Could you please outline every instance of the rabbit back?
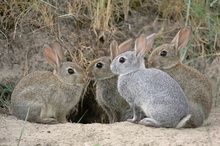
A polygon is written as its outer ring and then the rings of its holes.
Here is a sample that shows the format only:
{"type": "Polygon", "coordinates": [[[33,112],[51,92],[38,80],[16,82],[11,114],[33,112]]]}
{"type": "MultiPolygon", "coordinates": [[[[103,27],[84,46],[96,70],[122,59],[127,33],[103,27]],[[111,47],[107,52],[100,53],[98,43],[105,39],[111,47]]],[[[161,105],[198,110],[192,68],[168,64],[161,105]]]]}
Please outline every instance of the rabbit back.
{"type": "Polygon", "coordinates": [[[180,64],[178,68],[178,66],[174,68],[164,70],[169,74],[169,75],[175,79],[182,88],[189,101],[190,105],[190,114],[192,115],[191,119],[187,123],[186,127],[198,127],[202,125],[205,119],[207,119],[211,111],[212,105],[212,92],[211,87],[207,79],[200,72],[193,68],[187,66],[183,64],[180,64]]]}
{"type": "MultiPolygon", "coordinates": [[[[49,79],[53,73],[45,71],[46,72],[37,72],[39,71],[26,75],[28,76],[23,77],[22,79],[17,85],[14,90],[12,94],[12,102],[11,100],[12,108],[12,113],[17,117],[24,120],[29,109],[28,121],[38,121],[40,118],[41,110],[42,108],[46,108],[46,104],[44,104],[50,100],[45,97],[45,96],[49,96],[49,98],[53,97],[55,96],[52,96],[54,93],[57,89],[58,88],[54,86],[57,84],[54,84],[50,85],[50,81],[49,79]],[[46,80],[42,80],[38,78],[41,77],[45,77],[46,80]],[[46,87],[41,85],[46,83],[47,84],[46,86],[51,88],[45,88],[46,87]],[[46,90],[49,89],[50,93],[46,90]],[[54,92],[50,92],[52,91],[54,91],[54,92]]],[[[50,114],[51,117],[55,117],[55,112],[50,114]]]]}
{"type": "Polygon", "coordinates": [[[60,80],[55,76],[54,76],[52,72],[42,71],[37,71],[26,76],[21,80],[15,88],[12,95],[12,111],[14,115],[20,119],[25,119],[28,109],[30,108],[28,117],[28,121],[35,122],[40,122],[41,117],[51,117],[58,118],[58,113],[68,113],[78,102],[83,88],[82,86],[76,87],[78,86],[67,86],[64,84],[60,84],[60,80]]]}
{"type": "Polygon", "coordinates": [[[132,105],[139,106],[143,110],[147,117],[151,117],[160,123],[165,127],[176,127],[179,122],[183,118],[188,115],[189,110],[187,98],[185,96],[181,88],[174,79],[173,79],[167,74],[157,69],[143,69],[135,72],[122,75],[119,76],[118,86],[119,92],[126,100],[132,107],[132,105]]]}

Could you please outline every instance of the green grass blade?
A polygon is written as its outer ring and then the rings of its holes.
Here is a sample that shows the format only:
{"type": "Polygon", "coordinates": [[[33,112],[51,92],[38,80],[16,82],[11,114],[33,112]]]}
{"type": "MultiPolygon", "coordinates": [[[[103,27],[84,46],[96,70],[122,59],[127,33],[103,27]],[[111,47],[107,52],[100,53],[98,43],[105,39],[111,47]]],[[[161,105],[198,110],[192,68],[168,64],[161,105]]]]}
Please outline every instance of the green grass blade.
{"type": "Polygon", "coordinates": [[[219,97],[220,84],[220,80],[218,80],[218,85],[216,93],[215,102],[215,106],[217,106],[218,98],[219,98],[218,95],[219,97]]]}
{"type": "Polygon", "coordinates": [[[188,25],[189,15],[190,8],[191,4],[191,0],[189,0],[187,6],[187,12],[186,17],[185,26],[187,26],[188,25]]]}
{"type": "Polygon", "coordinates": [[[22,129],[21,133],[20,134],[19,140],[18,141],[18,145],[16,146],[20,146],[21,137],[22,137],[26,123],[29,115],[30,108],[29,107],[25,118],[25,119],[22,129]]]}

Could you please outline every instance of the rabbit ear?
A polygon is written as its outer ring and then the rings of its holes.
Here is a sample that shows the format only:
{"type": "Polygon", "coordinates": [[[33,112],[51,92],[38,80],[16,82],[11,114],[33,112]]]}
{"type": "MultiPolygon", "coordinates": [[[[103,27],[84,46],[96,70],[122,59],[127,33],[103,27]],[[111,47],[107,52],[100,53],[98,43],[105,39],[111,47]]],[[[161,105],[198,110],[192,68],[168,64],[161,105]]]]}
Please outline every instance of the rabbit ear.
{"type": "Polygon", "coordinates": [[[135,44],[135,53],[137,57],[140,57],[144,55],[146,50],[145,49],[147,40],[146,42],[146,37],[143,33],[141,36],[136,39],[135,44]]]}
{"type": "Polygon", "coordinates": [[[111,61],[118,55],[118,45],[117,41],[113,40],[110,45],[111,61]]]}
{"type": "Polygon", "coordinates": [[[130,50],[132,45],[132,39],[131,38],[125,41],[121,44],[118,46],[118,44],[115,40],[113,41],[112,42],[110,46],[111,52],[111,60],[112,60],[118,55],[130,50]]]}
{"type": "Polygon", "coordinates": [[[151,49],[153,45],[155,37],[156,34],[154,33],[150,35],[146,38],[147,43],[146,41],[147,44],[146,45],[146,52],[149,52],[151,49]]]}
{"type": "Polygon", "coordinates": [[[183,28],[176,34],[176,35],[172,41],[171,44],[172,42],[175,46],[176,52],[177,54],[179,51],[180,50],[186,46],[190,39],[191,35],[191,30],[192,30],[190,26],[188,26],[183,28]]]}
{"type": "Polygon", "coordinates": [[[53,66],[53,67],[56,71],[57,67],[61,66],[60,65],[60,62],[57,54],[55,50],[54,50],[48,45],[44,45],[43,50],[43,52],[44,56],[50,65],[53,66]]]}
{"type": "Polygon", "coordinates": [[[60,61],[64,61],[64,54],[61,46],[59,42],[56,41],[52,43],[51,47],[55,50],[60,61]]]}
{"type": "Polygon", "coordinates": [[[132,45],[132,40],[133,42],[132,38],[129,38],[129,39],[123,42],[123,43],[119,45],[118,54],[120,54],[130,50],[132,45]]]}
{"type": "Polygon", "coordinates": [[[145,56],[143,55],[148,52],[149,52],[149,51],[151,48],[153,44],[155,38],[155,34],[156,33],[152,34],[146,38],[146,36],[142,34],[139,38],[136,39],[135,46],[135,52],[137,57],[145,56]]]}

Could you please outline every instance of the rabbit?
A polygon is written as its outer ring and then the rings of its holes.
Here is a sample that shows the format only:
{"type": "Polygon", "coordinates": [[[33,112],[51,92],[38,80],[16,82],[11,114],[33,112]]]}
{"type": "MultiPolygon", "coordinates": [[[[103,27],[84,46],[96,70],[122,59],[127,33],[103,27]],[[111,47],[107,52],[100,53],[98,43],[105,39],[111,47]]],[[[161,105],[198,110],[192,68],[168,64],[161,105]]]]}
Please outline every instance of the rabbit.
{"type": "Polygon", "coordinates": [[[212,105],[212,96],[211,87],[207,79],[200,72],[193,68],[186,65],[182,64],[181,51],[187,44],[190,39],[191,33],[191,27],[188,26],[181,29],[176,35],[170,44],[164,44],[160,46],[153,50],[148,59],[148,63],[149,67],[157,68],[162,70],[167,73],[178,82],[178,83],[182,88],[189,101],[190,107],[190,112],[191,116],[190,120],[186,123],[185,127],[192,128],[198,127],[202,126],[205,119],[207,119],[210,113],[212,105]]]}
{"type": "Polygon", "coordinates": [[[149,35],[146,40],[146,36],[142,34],[141,36],[136,39],[135,44],[134,51],[127,51],[126,49],[118,50],[117,47],[113,49],[116,55],[115,55],[110,67],[113,73],[118,75],[118,82],[117,86],[120,94],[129,104],[133,110],[133,119],[128,119],[128,121],[133,122],[138,122],[143,125],[151,127],[182,128],[185,124],[190,118],[188,101],[183,91],[177,82],[166,73],[158,69],[149,69],[145,67],[145,63],[144,58],[145,53],[149,51],[153,44],[155,36],[155,34],[149,35]],[[139,114],[138,107],[146,114],[146,118],[141,119],[139,114]]]}
{"type": "Polygon", "coordinates": [[[22,78],[15,88],[12,94],[11,98],[12,114],[19,119],[25,120],[27,114],[27,121],[32,122],[47,124],[67,123],[66,115],[76,106],[79,101],[87,79],[86,73],[80,66],[75,63],[71,62],[64,62],[64,54],[62,50],[61,46],[58,42],[54,42],[51,46],[44,44],[43,51],[44,56],[50,65],[54,68],[54,72],[46,71],[37,71],[33,72],[22,78]]]}
{"type": "MultiPolygon", "coordinates": [[[[110,69],[110,65],[112,60],[112,53],[111,56],[104,56],[94,60],[91,62],[87,69],[87,74],[88,78],[89,78],[96,81],[96,99],[98,103],[105,112],[107,114],[109,122],[110,123],[118,122],[127,120],[127,118],[131,118],[132,116],[132,110],[124,98],[122,98],[118,92],[117,87],[117,80],[118,76],[112,73],[110,69]]],[[[118,47],[120,48],[122,47],[127,49],[131,48],[132,43],[132,39],[129,39],[125,41],[118,47]]],[[[111,44],[110,49],[110,50],[114,47],[113,45],[115,44],[111,44]]]]}

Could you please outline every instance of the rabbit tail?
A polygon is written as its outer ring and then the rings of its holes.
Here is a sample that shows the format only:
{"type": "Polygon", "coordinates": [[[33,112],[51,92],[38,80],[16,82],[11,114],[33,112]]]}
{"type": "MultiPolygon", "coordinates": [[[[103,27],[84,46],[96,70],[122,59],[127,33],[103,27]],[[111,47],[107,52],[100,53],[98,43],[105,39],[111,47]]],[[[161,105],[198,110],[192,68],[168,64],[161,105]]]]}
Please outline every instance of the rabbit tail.
{"type": "Polygon", "coordinates": [[[206,114],[205,111],[205,107],[198,103],[190,102],[190,110],[189,112],[192,116],[191,117],[184,127],[187,128],[194,128],[202,126],[204,122],[206,119],[207,112],[206,114]]]}
{"type": "Polygon", "coordinates": [[[176,128],[180,128],[184,127],[186,123],[191,117],[191,115],[189,114],[182,119],[180,121],[177,125],[176,128]]]}

